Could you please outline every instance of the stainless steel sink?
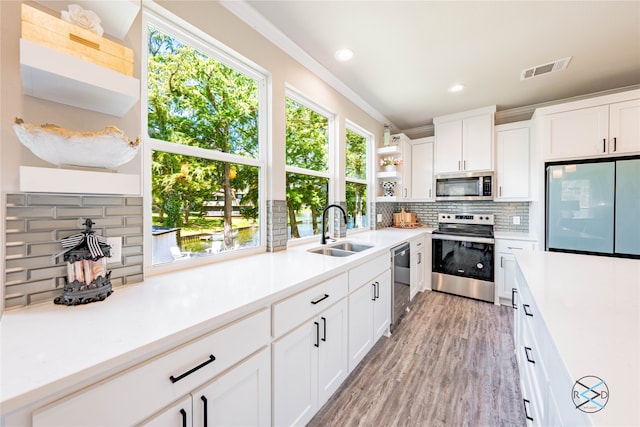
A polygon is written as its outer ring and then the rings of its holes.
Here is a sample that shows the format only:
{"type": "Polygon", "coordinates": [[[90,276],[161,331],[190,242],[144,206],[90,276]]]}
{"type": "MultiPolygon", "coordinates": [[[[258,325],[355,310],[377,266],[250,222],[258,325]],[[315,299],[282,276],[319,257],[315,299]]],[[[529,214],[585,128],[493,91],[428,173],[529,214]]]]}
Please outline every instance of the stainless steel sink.
{"type": "Polygon", "coordinates": [[[356,252],[347,251],[339,249],[335,249],[331,247],[322,247],[320,248],[310,249],[309,252],[336,257],[343,257],[352,255],[356,253],[356,252]]]}
{"type": "Polygon", "coordinates": [[[336,257],[342,257],[349,256],[354,254],[375,247],[372,245],[367,244],[352,242],[341,242],[330,246],[325,246],[317,248],[311,249],[310,248],[309,252],[336,257]]]}
{"type": "Polygon", "coordinates": [[[354,252],[361,252],[361,251],[369,249],[373,247],[373,245],[351,242],[344,242],[334,245],[332,245],[331,248],[337,249],[354,252]]]}

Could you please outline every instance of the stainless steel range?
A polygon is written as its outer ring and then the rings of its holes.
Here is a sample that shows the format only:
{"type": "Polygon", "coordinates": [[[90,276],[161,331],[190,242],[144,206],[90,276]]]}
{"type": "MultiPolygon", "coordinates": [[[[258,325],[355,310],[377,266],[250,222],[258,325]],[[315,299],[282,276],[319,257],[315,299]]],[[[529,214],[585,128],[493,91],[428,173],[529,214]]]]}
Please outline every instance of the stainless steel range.
{"type": "Polygon", "coordinates": [[[439,228],[433,232],[432,241],[433,248],[432,271],[432,289],[438,291],[454,294],[494,303],[495,297],[494,270],[494,214],[460,214],[438,213],[439,228]]]}

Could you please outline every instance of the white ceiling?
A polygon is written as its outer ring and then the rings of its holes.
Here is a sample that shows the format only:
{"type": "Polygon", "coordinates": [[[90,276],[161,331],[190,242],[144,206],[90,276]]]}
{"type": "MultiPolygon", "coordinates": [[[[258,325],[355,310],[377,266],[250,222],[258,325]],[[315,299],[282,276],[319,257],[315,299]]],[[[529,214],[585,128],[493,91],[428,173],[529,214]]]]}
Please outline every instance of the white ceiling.
{"type": "Polygon", "coordinates": [[[246,0],[253,14],[268,21],[393,125],[395,130],[413,129],[431,124],[433,117],[496,104],[499,111],[617,88],[640,84],[640,1],[364,1],[246,0]],[[572,59],[567,70],[520,81],[521,70],[572,55],[572,59]],[[350,62],[340,63],[333,58],[334,50],[347,46],[356,53],[350,62]],[[458,81],[466,86],[462,93],[449,94],[447,88],[458,81]]]}

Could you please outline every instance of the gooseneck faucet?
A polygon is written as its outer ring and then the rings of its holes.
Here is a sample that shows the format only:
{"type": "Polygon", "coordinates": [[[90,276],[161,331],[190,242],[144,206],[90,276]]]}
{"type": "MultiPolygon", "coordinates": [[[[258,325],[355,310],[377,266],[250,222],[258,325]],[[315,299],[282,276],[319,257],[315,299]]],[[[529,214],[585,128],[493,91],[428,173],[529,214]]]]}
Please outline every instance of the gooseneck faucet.
{"type": "Polygon", "coordinates": [[[330,204],[323,210],[322,217],[321,241],[322,246],[323,245],[327,243],[327,238],[329,237],[325,234],[326,226],[326,214],[329,209],[333,207],[340,209],[342,212],[345,225],[347,224],[347,216],[345,210],[340,206],[336,204],[330,204]]]}

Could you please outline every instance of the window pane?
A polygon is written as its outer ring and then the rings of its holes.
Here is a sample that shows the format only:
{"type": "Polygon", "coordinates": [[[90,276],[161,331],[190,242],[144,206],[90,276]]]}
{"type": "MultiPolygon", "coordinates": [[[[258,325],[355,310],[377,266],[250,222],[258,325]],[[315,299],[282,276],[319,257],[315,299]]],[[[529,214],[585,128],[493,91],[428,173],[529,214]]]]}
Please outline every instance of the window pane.
{"type": "Polygon", "coordinates": [[[222,162],[158,151],[153,151],[152,156],[152,206],[153,228],[152,250],[153,264],[157,264],[182,259],[249,247],[260,246],[258,183],[259,167],[222,162]]]}
{"type": "Polygon", "coordinates": [[[259,94],[257,82],[243,74],[202,53],[153,27],[148,27],[148,40],[149,53],[148,62],[148,134],[154,138],[179,144],[210,149],[254,158],[258,158],[258,104],[259,94]]]}
{"type": "Polygon", "coordinates": [[[322,212],[324,207],[328,205],[328,196],[329,180],[325,178],[293,173],[287,173],[287,198],[288,220],[289,238],[292,239],[316,235],[320,234],[322,212]]]}
{"type": "Polygon", "coordinates": [[[347,207],[348,229],[368,228],[367,199],[367,185],[351,182],[346,182],[346,203],[347,207]]]}
{"type": "Polygon", "coordinates": [[[367,140],[365,137],[354,132],[347,128],[346,133],[346,176],[350,178],[366,179],[367,155],[367,140]]]}
{"type": "Polygon", "coordinates": [[[286,100],[286,165],[293,166],[311,170],[324,172],[328,170],[329,124],[328,118],[288,98],[286,100]]]}

